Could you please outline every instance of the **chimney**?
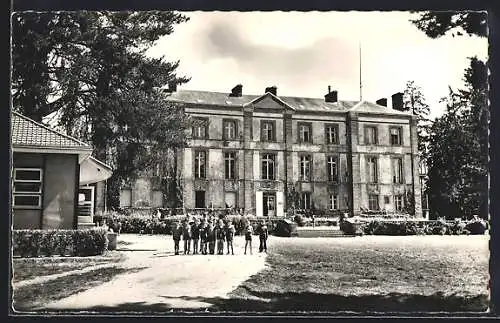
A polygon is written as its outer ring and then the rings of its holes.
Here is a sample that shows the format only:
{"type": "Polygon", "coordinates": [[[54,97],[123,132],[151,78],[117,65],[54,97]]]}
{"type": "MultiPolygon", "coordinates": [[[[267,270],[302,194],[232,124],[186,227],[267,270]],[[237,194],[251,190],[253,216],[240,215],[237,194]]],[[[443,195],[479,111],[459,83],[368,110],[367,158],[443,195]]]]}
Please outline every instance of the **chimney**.
{"type": "Polygon", "coordinates": [[[337,102],[338,98],[337,91],[333,90],[332,92],[331,87],[332,86],[328,86],[328,93],[324,96],[325,98],[325,102],[329,102],[332,103],[337,102]]]}
{"type": "Polygon", "coordinates": [[[387,107],[387,98],[382,98],[378,100],[377,99],[376,104],[386,107],[387,107]]]}
{"type": "Polygon", "coordinates": [[[402,111],[404,110],[403,103],[403,93],[399,92],[392,95],[392,108],[396,110],[402,111]]]}
{"type": "Polygon", "coordinates": [[[275,86],[271,86],[273,87],[266,87],[265,92],[265,93],[269,93],[268,92],[273,94],[273,95],[277,96],[277,87],[275,86]]]}
{"type": "Polygon", "coordinates": [[[228,95],[231,97],[241,97],[242,95],[242,86],[243,85],[239,84],[232,89],[230,94],[228,95]]]}
{"type": "Polygon", "coordinates": [[[176,92],[177,90],[177,82],[174,80],[172,80],[168,82],[168,92],[176,92]]]}

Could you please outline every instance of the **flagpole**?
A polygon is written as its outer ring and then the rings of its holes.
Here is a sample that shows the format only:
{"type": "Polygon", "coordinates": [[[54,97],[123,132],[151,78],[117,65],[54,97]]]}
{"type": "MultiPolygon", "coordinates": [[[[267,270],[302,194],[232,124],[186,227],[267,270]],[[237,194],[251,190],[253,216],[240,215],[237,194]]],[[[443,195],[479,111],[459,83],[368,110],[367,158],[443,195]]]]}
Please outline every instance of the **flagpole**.
{"type": "Polygon", "coordinates": [[[362,56],[361,45],[361,41],[359,41],[359,79],[360,99],[358,100],[362,101],[362,56]]]}

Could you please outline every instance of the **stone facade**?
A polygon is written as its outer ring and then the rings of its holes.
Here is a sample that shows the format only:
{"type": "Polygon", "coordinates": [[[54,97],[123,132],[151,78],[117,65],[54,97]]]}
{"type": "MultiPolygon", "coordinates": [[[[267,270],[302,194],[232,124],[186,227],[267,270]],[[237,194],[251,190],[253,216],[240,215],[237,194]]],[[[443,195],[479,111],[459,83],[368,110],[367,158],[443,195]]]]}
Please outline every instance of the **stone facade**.
{"type": "MultiPolygon", "coordinates": [[[[417,151],[416,118],[409,113],[364,101],[337,101],[337,92],[331,91],[322,99],[281,97],[267,91],[264,95],[242,95],[241,88],[235,88],[231,94],[197,91],[179,91],[170,94],[170,101],[182,104],[187,114],[204,122],[204,126],[189,131],[190,145],[177,153],[177,171],[183,186],[183,204],[186,209],[236,207],[257,215],[283,215],[292,206],[287,204],[287,192],[294,190],[301,198],[300,207],[357,215],[364,210],[401,211],[411,204],[411,213],[418,217],[422,215],[417,151]],[[275,167],[265,167],[268,156],[275,167]],[[272,168],[271,174],[265,173],[272,168]]],[[[147,185],[139,185],[148,191],[147,185]]]]}

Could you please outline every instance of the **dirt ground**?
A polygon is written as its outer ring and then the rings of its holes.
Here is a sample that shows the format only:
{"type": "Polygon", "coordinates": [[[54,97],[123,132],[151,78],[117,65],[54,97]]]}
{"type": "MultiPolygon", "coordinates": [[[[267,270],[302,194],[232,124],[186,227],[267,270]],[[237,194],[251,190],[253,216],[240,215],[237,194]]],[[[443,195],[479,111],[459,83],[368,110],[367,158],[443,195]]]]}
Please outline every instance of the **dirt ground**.
{"type": "Polygon", "coordinates": [[[125,308],[132,308],[149,306],[163,310],[174,308],[194,309],[199,310],[213,305],[200,299],[224,298],[239,285],[251,276],[265,268],[265,254],[257,252],[256,246],[253,247],[253,255],[243,255],[244,242],[243,237],[236,237],[234,243],[235,255],[173,255],[173,242],[171,236],[159,236],[122,234],[118,237],[119,241],[118,249],[127,256],[122,266],[130,268],[147,268],[136,272],[128,273],[117,276],[112,280],[99,286],[46,305],[45,310],[100,311],[100,309],[119,310],[125,308]]]}

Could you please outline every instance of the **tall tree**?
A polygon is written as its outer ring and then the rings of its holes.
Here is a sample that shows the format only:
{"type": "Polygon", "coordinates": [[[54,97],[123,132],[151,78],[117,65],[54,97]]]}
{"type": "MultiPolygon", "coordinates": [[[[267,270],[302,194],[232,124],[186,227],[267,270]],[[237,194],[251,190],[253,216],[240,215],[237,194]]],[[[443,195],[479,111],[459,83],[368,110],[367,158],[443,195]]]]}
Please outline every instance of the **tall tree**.
{"type": "Polygon", "coordinates": [[[450,32],[453,36],[460,36],[464,34],[482,37],[486,37],[488,29],[487,26],[487,13],[470,11],[458,12],[446,11],[440,12],[433,11],[429,12],[425,12],[420,14],[418,18],[411,20],[412,23],[416,25],[416,27],[426,33],[427,36],[431,38],[438,38],[450,32]]]}
{"type": "Polygon", "coordinates": [[[425,159],[427,155],[427,144],[431,122],[429,118],[430,109],[422,92],[422,89],[412,81],[407,81],[403,96],[404,109],[411,112],[418,117],[417,129],[418,137],[418,144],[419,156],[421,159],[425,159]]]}
{"type": "MultiPolygon", "coordinates": [[[[487,97],[487,67],[485,63],[475,57],[470,59],[470,66],[466,69],[464,77],[465,88],[454,92],[450,87],[450,92],[445,101],[447,105],[447,112],[433,123],[429,143],[428,170],[429,168],[428,185],[429,203],[432,212],[436,215],[450,217],[457,215],[469,215],[473,213],[478,213],[485,219],[488,214],[488,134],[489,112],[487,97]]],[[[486,12],[462,12],[424,12],[411,22],[433,39],[449,34],[456,36],[467,35],[471,36],[486,37],[488,33],[486,12]]]]}
{"type": "Polygon", "coordinates": [[[159,151],[183,146],[185,142],[184,130],[190,124],[181,107],[165,102],[166,94],[159,89],[168,84],[181,84],[189,80],[184,77],[178,77],[175,72],[179,62],[169,63],[163,57],[158,59],[147,57],[144,52],[160,38],[173,32],[174,25],[185,22],[189,18],[174,12],[81,12],[15,13],[12,18],[12,56],[13,62],[12,85],[13,108],[38,121],[52,113],[57,113],[60,125],[65,128],[67,133],[93,144],[96,157],[109,163],[115,168],[108,189],[109,206],[119,206],[119,188],[122,181],[132,178],[141,170],[155,162],[159,151]]]}
{"type": "Polygon", "coordinates": [[[429,204],[435,215],[448,218],[458,216],[469,216],[479,213],[483,218],[487,218],[488,178],[487,131],[481,123],[488,120],[487,112],[480,113],[480,111],[487,111],[487,100],[485,83],[479,80],[487,77],[484,65],[475,59],[471,59],[470,65],[465,74],[465,89],[457,91],[450,90],[448,97],[444,99],[447,105],[447,112],[441,117],[436,119],[431,128],[428,159],[429,178],[428,182],[429,204]]]}

